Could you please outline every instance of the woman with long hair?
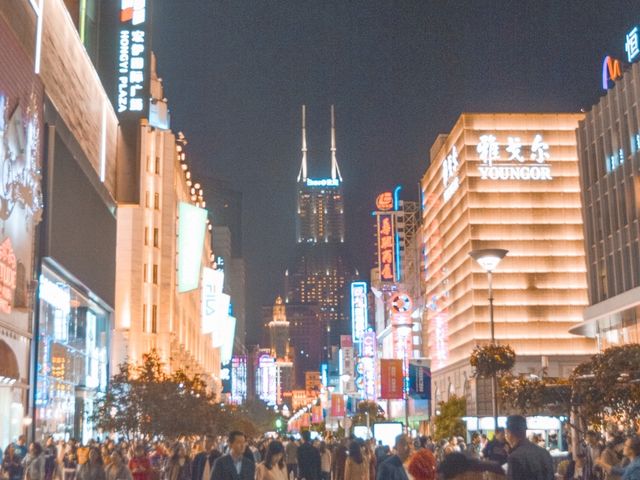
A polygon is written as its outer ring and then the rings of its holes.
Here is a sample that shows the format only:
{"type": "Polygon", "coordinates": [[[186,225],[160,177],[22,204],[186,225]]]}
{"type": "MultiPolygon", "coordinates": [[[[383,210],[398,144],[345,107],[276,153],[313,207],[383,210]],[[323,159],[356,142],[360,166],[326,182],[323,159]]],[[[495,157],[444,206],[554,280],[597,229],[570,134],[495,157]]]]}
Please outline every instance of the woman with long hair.
{"type": "Polygon", "coordinates": [[[362,446],[360,442],[356,441],[352,441],[349,445],[348,450],[348,457],[346,461],[344,480],[369,480],[369,462],[365,461],[362,450],[362,446]]]}
{"type": "Polygon", "coordinates": [[[167,461],[167,465],[165,469],[165,480],[191,480],[191,463],[185,447],[183,443],[179,442],[173,446],[171,457],[167,461]]]}
{"type": "Polygon", "coordinates": [[[274,440],[268,444],[265,455],[264,461],[258,464],[256,468],[256,480],[288,480],[287,467],[285,463],[284,456],[285,451],[284,446],[280,441],[274,440]]]}

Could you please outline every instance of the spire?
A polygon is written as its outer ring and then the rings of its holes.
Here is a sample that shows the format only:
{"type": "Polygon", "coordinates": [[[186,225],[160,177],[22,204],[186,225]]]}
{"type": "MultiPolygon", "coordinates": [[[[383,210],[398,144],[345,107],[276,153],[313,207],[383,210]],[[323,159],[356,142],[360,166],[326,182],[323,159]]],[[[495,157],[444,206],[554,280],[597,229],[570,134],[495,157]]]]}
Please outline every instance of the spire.
{"type": "Polygon", "coordinates": [[[331,105],[331,177],[334,181],[337,177],[341,182],[342,180],[340,170],[337,162],[336,155],[335,125],[335,118],[334,105],[331,105]]]}
{"type": "Polygon", "coordinates": [[[302,104],[302,161],[301,166],[297,180],[299,182],[301,181],[306,182],[307,178],[307,154],[306,131],[306,106],[302,104]]]}

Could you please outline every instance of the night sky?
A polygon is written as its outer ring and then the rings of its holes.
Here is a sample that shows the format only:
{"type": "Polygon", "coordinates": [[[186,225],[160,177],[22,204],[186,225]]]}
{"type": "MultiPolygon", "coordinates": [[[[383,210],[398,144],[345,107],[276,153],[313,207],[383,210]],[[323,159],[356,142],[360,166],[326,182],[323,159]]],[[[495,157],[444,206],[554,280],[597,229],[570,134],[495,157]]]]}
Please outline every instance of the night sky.
{"type": "Polygon", "coordinates": [[[448,131],[461,112],[540,112],[588,110],[601,94],[601,67],[604,54],[624,59],[624,35],[640,21],[640,6],[637,1],[542,1],[538,0],[482,1],[376,1],[271,0],[267,1],[155,0],[154,9],[153,47],[172,113],[172,130],[184,132],[189,142],[187,152],[197,181],[199,171],[228,180],[233,188],[243,192],[243,253],[247,263],[248,341],[259,340],[260,306],[272,303],[282,287],[282,277],[295,241],[295,182],[300,163],[300,105],[306,103],[310,177],[330,176],[330,104],[336,104],[337,156],[344,180],[348,224],[347,241],[357,267],[365,273],[373,264],[372,210],[376,194],[402,183],[408,198],[417,198],[418,182],[428,165],[428,149],[438,133],[448,131]]]}

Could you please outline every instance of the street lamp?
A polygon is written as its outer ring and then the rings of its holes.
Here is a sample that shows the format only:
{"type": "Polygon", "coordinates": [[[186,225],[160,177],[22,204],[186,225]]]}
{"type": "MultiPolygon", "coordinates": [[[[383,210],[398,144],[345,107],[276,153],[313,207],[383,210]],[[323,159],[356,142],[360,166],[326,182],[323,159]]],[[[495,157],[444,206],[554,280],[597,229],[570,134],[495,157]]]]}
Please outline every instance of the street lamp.
{"type": "MultiPolygon", "coordinates": [[[[468,253],[487,273],[488,277],[488,294],[490,322],[491,344],[495,346],[495,338],[494,317],[493,304],[492,279],[492,273],[497,267],[500,262],[507,254],[509,250],[499,249],[476,249],[468,253]]],[[[492,406],[494,421],[494,433],[498,426],[497,378],[495,372],[492,376],[492,406]]]]}

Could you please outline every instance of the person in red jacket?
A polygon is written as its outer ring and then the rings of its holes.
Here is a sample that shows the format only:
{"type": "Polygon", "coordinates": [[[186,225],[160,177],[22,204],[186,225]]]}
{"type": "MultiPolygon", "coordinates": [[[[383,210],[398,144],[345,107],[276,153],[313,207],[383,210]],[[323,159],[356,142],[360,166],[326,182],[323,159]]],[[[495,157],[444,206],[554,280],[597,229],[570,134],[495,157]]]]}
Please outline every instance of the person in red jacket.
{"type": "Polygon", "coordinates": [[[141,445],[137,445],[135,449],[134,455],[129,462],[129,468],[132,474],[134,480],[150,480],[152,471],[150,462],[148,457],[145,453],[144,447],[141,445]]]}

